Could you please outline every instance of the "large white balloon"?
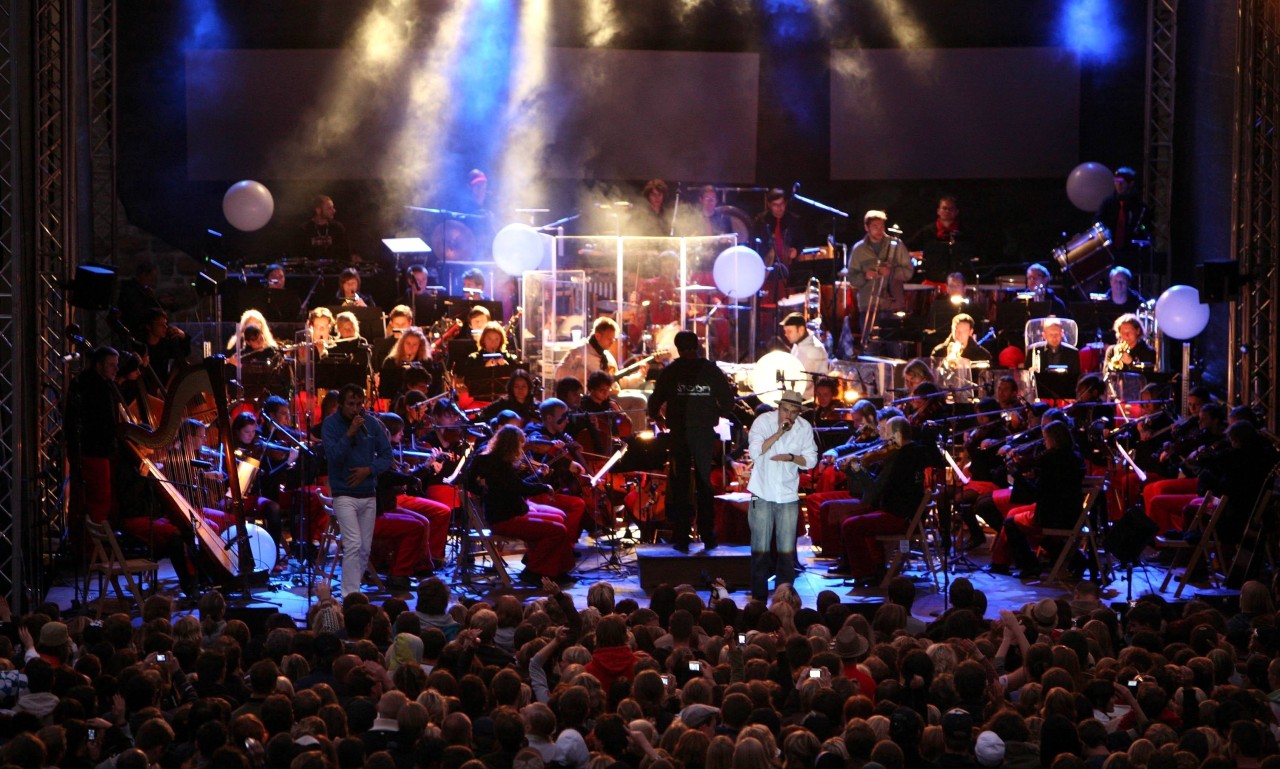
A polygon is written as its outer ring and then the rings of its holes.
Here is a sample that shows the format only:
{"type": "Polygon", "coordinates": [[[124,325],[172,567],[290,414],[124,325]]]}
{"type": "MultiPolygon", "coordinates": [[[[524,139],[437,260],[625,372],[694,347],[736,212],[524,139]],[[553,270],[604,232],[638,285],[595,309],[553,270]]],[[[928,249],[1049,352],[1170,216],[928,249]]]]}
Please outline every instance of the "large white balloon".
{"type": "Polygon", "coordinates": [[[1200,334],[1208,323],[1210,312],[1209,306],[1200,302],[1198,291],[1195,287],[1183,285],[1174,285],[1164,291],[1156,301],[1155,312],[1160,331],[1172,338],[1180,340],[1189,340],[1200,334]]]}
{"type": "Polygon", "coordinates": [[[224,195],[223,212],[228,222],[237,229],[246,232],[251,232],[262,228],[270,221],[274,210],[274,202],[270,191],[260,182],[249,180],[244,180],[231,185],[224,195]]]}
{"type": "Polygon", "coordinates": [[[1093,162],[1085,162],[1072,169],[1067,179],[1066,188],[1069,199],[1078,209],[1092,213],[1096,211],[1104,200],[1114,192],[1114,173],[1104,165],[1093,162]]]}
{"type": "Polygon", "coordinates": [[[494,259],[501,270],[512,276],[521,276],[525,271],[538,269],[550,252],[554,240],[551,236],[525,224],[513,223],[502,228],[495,236],[493,246],[494,259]]]}
{"type": "Polygon", "coordinates": [[[718,290],[734,299],[748,299],[757,292],[763,284],[765,277],[765,268],[763,260],[757,252],[746,246],[739,245],[726,249],[716,258],[713,268],[713,277],[718,290]]]}

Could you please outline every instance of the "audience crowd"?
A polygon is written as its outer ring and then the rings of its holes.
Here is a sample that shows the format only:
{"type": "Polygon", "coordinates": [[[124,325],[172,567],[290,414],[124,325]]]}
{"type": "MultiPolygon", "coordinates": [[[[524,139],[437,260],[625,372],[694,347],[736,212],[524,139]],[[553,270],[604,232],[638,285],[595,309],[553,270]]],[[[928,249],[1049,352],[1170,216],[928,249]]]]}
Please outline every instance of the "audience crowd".
{"type": "Polygon", "coordinates": [[[413,769],[1024,769],[1279,769],[1280,633],[1269,586],[1250,581],[1229,611],[1193,599],[1177,607],[1147,595],[1118,613],[1101,601],[1096,585],[1080,583],[1071,600],[1044,599],[1015,610],[989,611],[986,596],[963,577],[952,582],[945,613],[927,625],[911,613],[916,590],[909,579],[894,580],[883,605],[852,605],[828,590],[809,607],[785,584],[764,601],[735,602],[718,583],[708,598],[689,586],[659,586],[645,607],[631,599],[617,600],[609,583],[591,585],[583,608],[548,580],[536,601],[503,596],[490,603],[455,604],[446,583],[434,578],[421,582],[414,607],[396,597],[376,606],[359,592],[337,601],[322,588],[303,628],[286,614],[268,615],[256,633],[214,591],[201,597],[197,614],[174,616],[170,599],[156,595],[146,602],[140,625],[122,613],[98,621],[61,617],[55,605],[18,618],[0,605],[0,767],[64,768],[413,769]]]}

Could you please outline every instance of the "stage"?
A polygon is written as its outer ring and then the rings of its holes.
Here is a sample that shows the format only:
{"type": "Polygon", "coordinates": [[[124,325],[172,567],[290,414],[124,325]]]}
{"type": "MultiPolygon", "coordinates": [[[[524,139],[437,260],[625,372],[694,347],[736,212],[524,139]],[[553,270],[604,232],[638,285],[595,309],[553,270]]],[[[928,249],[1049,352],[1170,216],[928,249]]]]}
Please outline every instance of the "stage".
{"type": "MultiPolygon", "coordinates": [[[[645,584],[667,581],[674,585],[689,583],[705,598],[709,597],[711,579],[725,577],[732,598],[741,606],[749,600],[749,591],[737,575],[745,575],[750,548],[743,545],[723,545],[706,555],[697,542],[685,556],[664,545],[644,545],[619,551],[620,565],[610,563],[610,551],[585,536],[575,548],[579,558],[575,582],[564,589],[580,609],[586,606],[587,590],[599,581],[612,584],[617,601],[629,597],[647,607],[650,595],[642,588],[641,572],[646,572],[645,584]]],[[[935,576],[925,570],[920,557],[913,557],[904,573],[915,581],[918,597],[911,613],[928,623],[948,608],[945,593],[952,580],[963,576],[988,597],[987,620],[1003,609],[1019,610],[1023,605],[1046,598],[1071,600],[1073,585],[1065,583],[1024,582],[1015,577],[990,573],[988,548],[984,546],[968,554],[976,568],[957,564],[935,576]]],[[[1166,572],[1153,549],[1146,550],[1144,564],[1130,571],[1115,568],[1111,583],[1101,586],[1102,603],[1115,606],[1148,594],[1158,594],[1170,602],[1201,598],[1219,606],[1236,603],[1236,592],[1191,585],[1175,600],[1176,577],[1165,592],[1159,589],[1166,572]]],[[[884,592],[875,588],[856,588],[845,585],[845,579],[825,576],[831,561],[817,557],[807,537],[800,538],[796,552],[805,568],[793,585],[806,607],[814,607],[821,591],[835,591],[844,603],[857,604],[869,617],[884,599],[884,592]]],[[[250,605],[266,613],[277,611],[290,615],[302,625],[315,597],[308,595],[306,570],[292,558],[285,573],[272,577],[266,587],[252,589],[250,605]]],[[[486,599],[503,592],[490,586],[491,575],[481,574],[470,583],[451,566],[436,573],[453,591],[453,600],[467,602],[486,599]]],[[[63,571],[54,582],[45,600],[58,604],[64,613],[74,613],[77,593],[72,575],[63,571]]],[[[513,578],[510,593],[529,601],[544,595],[540,589],[514,578],[521,568],[520,552],[508,552],[504,559],[513,578]]],[[[176,599],[180,594],[171,564],[161,561],[160,592],[176,599]]],[[[366,584],[364,591],[376,605],[394,595],[366,584]]],[[[127,610],[108,585],[107,592],[110,611],[127,610]]],[[[96,612],[97,590],[87,594],[87,612],[96,612]]],[[[414,607],[417,595],[409,590],[395,593],[414,607]]],[[[193,613],[193,609],[179,608],[177,615],[193,613]]]]}

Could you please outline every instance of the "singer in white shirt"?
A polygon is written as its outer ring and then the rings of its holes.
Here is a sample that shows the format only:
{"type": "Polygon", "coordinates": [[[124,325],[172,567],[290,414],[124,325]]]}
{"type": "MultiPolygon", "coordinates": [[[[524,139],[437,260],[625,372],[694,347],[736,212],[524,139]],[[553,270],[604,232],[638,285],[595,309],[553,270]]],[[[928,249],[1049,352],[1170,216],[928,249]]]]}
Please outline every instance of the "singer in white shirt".
{"type": "Polygon", "coordinates": [[[799,469],[812,467],[817,463],[818,451],[813,427],[800,416],[804,401],[798,392],[785,391],[776,411],[757,416],[749,432],[749,450],[754,462],[748,489],[752,496],[748,513],[748,521],[751,532],[751,589],[753,598],[764,600],[768,598],[768,577],[775,573],[777,585],[793,583],[795,576],[795,549],[799,504],[799,469]],[[770,552],[771,539],[776,542],[777,560],[775,564],[770,552]]]}

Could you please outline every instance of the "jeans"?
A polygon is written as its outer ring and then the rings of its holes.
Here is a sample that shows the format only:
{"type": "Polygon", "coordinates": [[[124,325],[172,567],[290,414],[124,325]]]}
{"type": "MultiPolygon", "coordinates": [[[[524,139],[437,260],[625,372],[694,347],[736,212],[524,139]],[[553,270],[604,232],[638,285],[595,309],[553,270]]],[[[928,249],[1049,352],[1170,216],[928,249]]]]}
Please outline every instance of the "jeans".
{"type": "Polygon", "coordinates": [[[799,506],[798,501],[786,502],[771,502],[753,496],[748,511],[748,519],[751,535],[751,590],[753,599],[765,600],[768,596],[768,579],[771,574],[776,575],[776,585],[793,583],[795,578],[795,540],[799,506]],[[776,562],[770,550],[771,543],[776,544],[776,562]]]}
{"type": "Polygon", "coordinates": [[[696,488],[696,509],[698,530],[704,544],[715,543],[714,524],[714,492],[711,483],[711,464],[717,441],[712,428],[695,428],[690,430],[672,431],[671,436],[667,504],[667,516],[672,526],[674,544],[687,544],[690,539],[690,476],[692,472],[696,488]]]}
{"type": "Polygon", "coordinates": [[[333,515],[337,521],[342,539],[343,561],[341,588],[343,596],[360,591],[362,582],[370,557],[376,518],[376,497],[362,498],[336,495],[333,500],[333,515]]]}

